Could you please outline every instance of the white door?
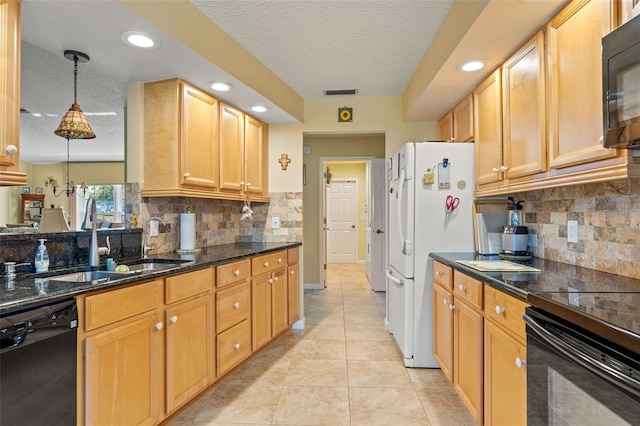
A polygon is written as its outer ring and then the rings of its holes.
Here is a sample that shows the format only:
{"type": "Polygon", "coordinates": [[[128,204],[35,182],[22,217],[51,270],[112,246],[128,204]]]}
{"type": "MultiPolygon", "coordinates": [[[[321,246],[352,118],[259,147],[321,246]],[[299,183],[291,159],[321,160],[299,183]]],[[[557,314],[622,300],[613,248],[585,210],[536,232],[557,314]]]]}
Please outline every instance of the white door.
{"type": "Polygon", "coordinates": [[[327,197],[327,233],[327,263],[356,263],[356,230],[357,208],[357,187],[355,181],[345,181],[333,180],[326,191],[327,197]]]}
{"type": "Polygon", "coordinates": [[[385,181],[386,163],[384,159],[371,160],[370,175],[370,200],[369,204],[370,218],[367,247],[368,251],[368,261],[366,273],[372,288],[375,291],[385,291],[385,268],[386,262],[385,258],[386,240],[385,236],[386,208],[386,185],[385,181]]]}

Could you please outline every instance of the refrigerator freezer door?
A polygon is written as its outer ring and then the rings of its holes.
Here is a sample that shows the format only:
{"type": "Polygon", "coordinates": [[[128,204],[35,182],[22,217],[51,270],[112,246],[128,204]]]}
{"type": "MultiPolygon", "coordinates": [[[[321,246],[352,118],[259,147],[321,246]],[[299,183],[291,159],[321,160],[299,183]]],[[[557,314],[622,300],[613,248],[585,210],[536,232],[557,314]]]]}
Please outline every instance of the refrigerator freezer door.
{"type": "Polygon", "coordinates": [[[400,272],[404,278],[413,278],[414,272],[414,190],[415,184],[414,173],[414,157],[415,145],[411,143],[406,145],[392,159],[392,179],[390,183],[389,204],[389,222],[388,226],[389,234],[388,238],[389,250],[389,264],[400,272]]]}
{"type": "Polygon", "coordinates": [[[412,366],[413,359],[413,298],[414,284],[413,280],[402,277],[397,270],[391,268],[387,271],[388,285],[388,317],[389,331],[393,336],[404,357],[406,366],[412,366]]]}

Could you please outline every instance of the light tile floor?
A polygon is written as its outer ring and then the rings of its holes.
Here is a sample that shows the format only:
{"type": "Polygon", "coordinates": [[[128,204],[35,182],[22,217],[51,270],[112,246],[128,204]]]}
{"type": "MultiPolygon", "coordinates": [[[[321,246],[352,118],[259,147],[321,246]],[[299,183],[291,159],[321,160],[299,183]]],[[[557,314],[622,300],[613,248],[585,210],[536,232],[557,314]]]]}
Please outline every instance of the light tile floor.
{"type": "Polygon", "coordinates": [[[436,369],[406,369],[392,338],[384,328],[385,294],[371,291],[362,264],[328,265],[326,289],[304,291],[305,329],[289,331],[277,339],[167,423],[172,426],[241,424],[262,425],[395,425],[475,425],[474,421],[440,370],[436,369]]]}

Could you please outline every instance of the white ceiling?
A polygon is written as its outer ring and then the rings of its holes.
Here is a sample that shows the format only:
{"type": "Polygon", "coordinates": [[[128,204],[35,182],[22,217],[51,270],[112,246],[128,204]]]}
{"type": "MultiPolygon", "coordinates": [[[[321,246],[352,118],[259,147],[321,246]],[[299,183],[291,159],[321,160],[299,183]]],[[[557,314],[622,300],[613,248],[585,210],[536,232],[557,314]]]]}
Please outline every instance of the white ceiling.
{"type": "MultiPolygon", "coordinates": [[[[219,79],[233,83],[235,88],[229,95],[214,95],[242,109],[258,103],[268,104],[272,109],[260,118],[269,123],[296,123],[296,119],[259,93],[137,15],[115,0],[74,1],[64,0],[24,0],[22,4],[22,36],[23,40],[21,106],[29,112],[21,114],[21,158],[30,163],[57,163],[66,161],[66,140],[52,134],[61,118],[73,101],[73,62],[63,57],[63,50],[70,49],[82,51],[92,57],[89,63],[79,65],[78,84],[78,102],[85,113],[116,112],[114,116],[88,116],[98,138],[89,141],[71,140],[70,145],[70,161],[122,161],[124,157],[124,111],[126,103],[126,83],[179,77],[203,89],[206,82],[219,79]],[[160,48],[144,51],[127,46],[120,39],[122,32],[136,29],[154,35],[160,42],[160,48]],[[32,113],[59,114],[54,117],[33,117],[32,113]]],[[[230,35],[303,98],[322,97],[324,89],[358,88],[358,96],[402,95],[451,7],[453,0],[250,0],[191,0],[193,4],[230,35]]],[[[466,52],[454,51],[443,56],[453,58],[457,55],[488,56],[482,50],[489,49],[494,66],[545,22],[566,0],[492,0],[496,10],[509,9],[502,6],[525,8],[527,25],[505,16],[503,37],[483,45],[476,33],[497,33],[502,23],[490,22],[486,29],[462,29],[475,43],[460,41],[466,52]]],[[[425,89],[425,97],[432,91],[430,111],[423,119],[434,119],[473,87],[483,75],[459,78],[446,71],[446,78],[438,77],[425,89]]]]}

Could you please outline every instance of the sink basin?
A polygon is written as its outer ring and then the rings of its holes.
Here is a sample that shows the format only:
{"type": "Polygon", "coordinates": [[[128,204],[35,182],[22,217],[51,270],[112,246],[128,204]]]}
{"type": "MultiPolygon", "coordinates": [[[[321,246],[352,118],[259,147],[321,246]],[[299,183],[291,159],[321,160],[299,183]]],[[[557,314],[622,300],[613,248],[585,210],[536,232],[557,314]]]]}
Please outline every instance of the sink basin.
{"type": "Polygon", "coordinates": [[[86,271],[82,272],[79,272],[63,275],[49,277],[49,281],[58,281],[82,283],[99,283],[117,280],[120,279],[130,277],[131,273],[122,273],[107,271],[86,271]]]}
{"type": "Polygon", "coordinates": [[[162,262],[150,261],[148,262],[140,263],[128,265],[130,271],[152,272],[159,271],[164,271],[181,267],[185,263],[179,262],[168,262],[164,261],[162,262]]]}

